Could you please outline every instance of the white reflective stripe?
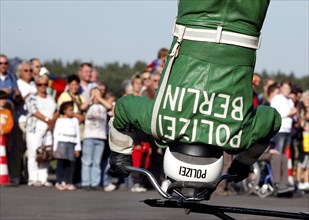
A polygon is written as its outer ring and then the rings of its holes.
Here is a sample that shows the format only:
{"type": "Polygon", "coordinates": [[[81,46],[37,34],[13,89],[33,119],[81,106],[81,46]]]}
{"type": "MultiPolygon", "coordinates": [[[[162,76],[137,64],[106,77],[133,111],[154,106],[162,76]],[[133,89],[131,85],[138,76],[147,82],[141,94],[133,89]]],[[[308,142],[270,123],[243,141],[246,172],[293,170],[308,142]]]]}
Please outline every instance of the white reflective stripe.
{"type": "Polygon", "coordinates": [[[0,146],[0,156],[6,156],[6,153],[5,146],[1,145],[0,146]]]}
{"type": "Polygon", "coordinates": [[[8,169],[7,165],[3,164],[0,164],[0,175],[8,175],[8,169]]]}
{"type": "Polygon", "coordinates": [[[171,56],[170,60],[169,61],[165,70],[164,76],[161,82],[161,84],[157,95],[155,100],[151,121],[151,131],[152,135],[155,139],[159,139],[157,132],[156,125],[157,125],[157,121],[159,110],[164,93],[164,92],[166,88],[168,79],[175,59],[178,55],[179,47],[183,39],[184,34],[186,29],[186,27],[182,26],[178,28],[178,30],[179,36],[169,56],[171,56]]]}
{"type": "MultiPolygon", "coordinates": [[[[174,62],[175,56],[171,56],[173,57],[169,60],[168,65],[165,72],[164,77],[161,83],[160,88],[157,95],[154,105],[153,110],[151,122],[151,130],[152,134],[155,139],[159,139],[156,128],[158,114],[160,106],[164,93],[167,83],[170,73],[173,62],[174,62]]],[[[174,47],[179,45],[177,42],[174,47]]]]}
{"type": "MultiPolygon", "coordinates": [[[[202,41],[218,43],[224,44],[228,44],[245,47],[254,49],[258,49],[260,45],[260,38],[258,37],[242,34],[226,31],[222,31],[222,26],[218,25],[218,26],[217,30],[199,29],[190,28],[186,27],[185,29],[185,33],[183,35],[183,39],[197,41],[202,41]]],[[[179,37],[181,36],[180,28],[184,27],[184,26],[176,24],[174,30],[174,36],[179,37]]]]}

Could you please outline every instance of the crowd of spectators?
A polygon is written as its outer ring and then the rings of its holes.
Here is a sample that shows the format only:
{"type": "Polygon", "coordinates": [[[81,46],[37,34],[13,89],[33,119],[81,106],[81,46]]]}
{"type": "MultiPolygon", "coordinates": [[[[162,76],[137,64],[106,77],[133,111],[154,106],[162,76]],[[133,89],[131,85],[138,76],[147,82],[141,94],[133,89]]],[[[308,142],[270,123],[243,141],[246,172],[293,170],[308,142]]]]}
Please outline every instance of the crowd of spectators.
{"type": "MultiPolygon", "coordinates": [[[[8,72],[9,61],[6,55],[0,54],[0,127],[1,137],[5,138],[9,170],[10,184],[16,186],[23,184],[36,187],[54,187],[59,190],[74,190],[78,188],[89,190],[97,190],[112,191],[118,188],[129,188],[133,192],[145,192],[150,186],[149,182],[137,173],[133,173],[125,179],[113,177],[109,171],[108,122],[112,114],[112,109],[117,97],[107,90],[108,83],[100,81],[99,72],[89,63],[81,63],[76,73],[66,77],[66,82],[56,82],[49,78],[50,73],[41,63],[39,59],[35,58],[20,63],[16,68],[15,73],[8,72]],[[43,145],[53,145],[54,160],[46,163],[37,163],[36,158],[36,149],[43,145]],[[50,177],[53,170],[56,176],[52,182],[50,177]]],[[[291,148],[296,183],[287,182],[286,178],[275,178],[279,188],[282,184],[295,186],[299,190],[309,190],[309,91],[303,91],[294,87],[288,81],[276,82],[272,79],[262,79],[259,74],[254,74],[253,81],[254,91],[263,81],[263,93],[259,94],[256,91],[253,95],[253,101],[255,108],[259,105],[269,105],[277,109],[282,118],[282,125],[280,131],[273,139],[272,148],[265,152],[271,155],[284,155],[286,148],[291,148]]],[[[153,100],[158,87],[160,78],[168,51],[165,47],[159,50],[157,58],[143,70],[122,83],[123,95],[146,96],[153,100]]],[[[149,169],[164,189],[168,183],[164,174],[162,166],[164,149],[158,148],[152,137],[139,130],[134,141],[132,157],[134,166],[149,169]]],[[[277,172],[284,172],[283,177],[287,176],[285,168],[277,172]]],[[[287,164],[285,159],[281,166],[286,168],[287,164]]],[[[220,195],[232,195],[227,193],[220,195]]],[[[227,158],[232,155],[225,155],[227,158]]]]}
{"type": "MultiPolygon", "coordinates": [[[[292,85],[291,81],[285,80],[278,82],[271,78],[263,80],[263,92],[260,94],[255,93],[253,98],[257,100],[257,105],[268,105],[276,109],[282,117],[282,123],[279,131],[272,139],[268,149],[260,158],[268,158],[272,167],[273,179],[275,183],[275,187],[280,191],[281,189],[292,188],[301,191],[309,191],[309,107],[309,90],[304,91],[296,85],[292,85]],[[289,160],[291,160],[291,167],[288,166],[289,160]]],[[[260,83],[255,82],[262,82],[260,74],[255,73],[254,78],[253,85],[257,87],[260,83]]]]}
{"type": "MultiPolygon", "coordinates": [[[[112,191],[118,188],[130,188],[134,192],[143,192],[147,189],[142,187],[145,183],[131,176],[125,179],[119,178],[113,178],[109,171],[108,122],[112,114],[112,108],[116,100],[116,96],[107,90],[108,84],[100,80],[98,71],[89,63],[81,63],[76,73],[65,77],[65,81],[51,78],[51,74],[48,69],[44,67],[39,58],[34,58],[20,62],[15,68],[14,72],[9,71],[9,60],[6,55],[0,54],[0,112],[1,120],[0,126],[1,136],[5,142],[9,172],[10,186],[17,186],[21,184],[37,187],[54,187],[59,190],[73,190],[80,188],[87,190],[97,190],[112,191]],[[36,150],[42,145],[53,145],[54,159],[50,162],[36,162],[36,150]]],[[[159,51],[158,58],[138,74],[134,75],[131,80],[124,80],[123,87],[123,96],[131,94],[140,96],[144,95],[153,98],[159,82],[160,76],[167,54],[167,48],[159,51]]],[[[151,169],[156,158],[151,158],[149,153],[146,166],[142,163],[144,154],[139,154],[140,164],[151,169]]],[[[163,177],[162,171],[156,176],[163,177]]],[[[153,142],[151,147],[155,147],[157,152],[157,148],[153,142]]],[[[137,142],[135,148],[140,148],[137,142]]],[[[152,156],[157,154],[150,151],[152,156]]],[[[156,168],[153,173],[158,173],[156,168]]]]}

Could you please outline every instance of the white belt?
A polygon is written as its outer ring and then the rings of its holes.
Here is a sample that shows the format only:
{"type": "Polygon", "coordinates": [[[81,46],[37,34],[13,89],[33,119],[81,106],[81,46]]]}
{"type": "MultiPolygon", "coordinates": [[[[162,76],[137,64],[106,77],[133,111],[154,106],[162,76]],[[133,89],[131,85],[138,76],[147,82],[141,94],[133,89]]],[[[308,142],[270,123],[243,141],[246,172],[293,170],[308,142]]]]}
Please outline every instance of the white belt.
{"type": "Polygon", "coordinates": [[[236,33],[222,30],[222,26],[218,25],[217,30],[189,28],[181,25],[175,24],[174,31],[174,36],[184,39],[189,40],[198,41],[215,42],[213,43],[227,44],[250,48],[254,49],[258,49],[260,46],[260,37],[256,37],[243,34],[236,33]]]}

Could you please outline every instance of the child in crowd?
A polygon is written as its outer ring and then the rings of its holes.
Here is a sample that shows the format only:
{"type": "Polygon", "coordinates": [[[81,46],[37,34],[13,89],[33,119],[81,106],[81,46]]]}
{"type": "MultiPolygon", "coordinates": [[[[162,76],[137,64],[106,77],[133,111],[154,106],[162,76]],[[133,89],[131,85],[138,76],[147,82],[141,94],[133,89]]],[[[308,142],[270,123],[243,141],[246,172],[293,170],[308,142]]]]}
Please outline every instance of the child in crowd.
{"type": "Polygon", "coordinates": [[[82,187],[87,188],[96,189],[99,187],[101,176],[101,169],[100,165],[105,146],[105,141],[107,138],[106,128],[107,124],[107,114],[108,110],[112,108],[112,103],[102,98],[102,94],[98,87],[91,89],[90,98],[92,102],[86,113],[83,146],[83,151],[81,160],[82,162],[82,187]]]}
{"type": "Polygon", "coordinates": [[[74,190],[76,189],[73,183],[73,175],[75,164],[75,158],[79,156],[81,149],[80,139],[79,124],[78,119],[74,117],[73,108],[74,104],[72,100],[61,104],[59,111],[61,117],[57,119],[54,130],[54,156],[57,160],[56,177],[56,183],[55,187],[59,190],[74,190]]]}
{"type": "Polygon", "coordinates": [[[161,73],[165,64],[167,56],[168,56],[168,49],[166,48],[161,48],[158,53],[157,58],[146,67],[147,71],[150,71],[152,73],[157,71],[157,72],[161,73]]]}
{"type": "Polygon", "coordinates": [[[8,96],[6,92],[2,90],[0,90],[0,138],[5,138],[5,142],[6,144],[7,137],[9,133],[10,133],[12,129],[14,124],[13,119],[12,112],[6,107],[7,105],[7,100],[8,96]]]}

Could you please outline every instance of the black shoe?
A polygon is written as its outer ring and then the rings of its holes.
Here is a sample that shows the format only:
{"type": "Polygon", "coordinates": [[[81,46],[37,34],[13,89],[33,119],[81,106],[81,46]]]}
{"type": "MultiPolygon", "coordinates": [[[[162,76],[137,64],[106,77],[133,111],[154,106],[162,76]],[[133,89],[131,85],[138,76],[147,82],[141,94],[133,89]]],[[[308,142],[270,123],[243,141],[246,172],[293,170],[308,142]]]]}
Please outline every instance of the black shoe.
{"type": "Polygon", "coordinates": [[[86,191],[92,191],[92,187],[88,186],[82,186],[82,189],[86,191]]]}
{"type": "Polygon", "coordinates": [[[292,186],[285,184],[275,184],[276,189],[278,194],[280,194],[289,192],[293,192],[295,190],[294,186],[292,186]]]}
{"type": "Polygon", "coordinates": [[[10,182],[7,186],[9,186],[16,187],[20,185],[20,179],[18,178],[12,178],[11,177],[10,182]]]}
{"type": "Polygon", "coordinates": [[[98,191],[102,190],[102,187],[97,186],[93,186],[90,188],[94,191],[98,191]]]}
{"type": "Polygon", "coordinates": [[[12,182],[9,183],[4,186],[11,187],[18,187],[19,185],[19,184],[12,182]]]}

